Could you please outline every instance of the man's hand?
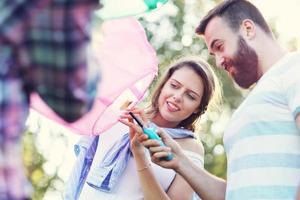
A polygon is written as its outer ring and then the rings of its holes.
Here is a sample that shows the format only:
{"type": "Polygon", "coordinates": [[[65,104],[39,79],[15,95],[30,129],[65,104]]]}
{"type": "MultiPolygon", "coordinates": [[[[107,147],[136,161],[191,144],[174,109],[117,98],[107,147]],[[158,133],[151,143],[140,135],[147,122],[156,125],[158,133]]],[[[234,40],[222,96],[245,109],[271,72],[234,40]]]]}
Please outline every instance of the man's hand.
{"type": "Polygon", "coordinates": [[[161,129],[157,129],[157,133],[162,139],[166,146],[161,146],[159,142],[160,141],[155,140],[145,139],[145,137],[139,137],[139,141],[147,148],[148,148],[151,154],[152,163],[153,162],[162,167],[177,170],[180,166],[181,162],[187,157],[183,154],[182,149],[177,142],[173,139],[165,132],[161,129]],[[168,161],[164,159],[163,158],[167,157],[170,153],[174,154],[172,159],[168,161]]]}

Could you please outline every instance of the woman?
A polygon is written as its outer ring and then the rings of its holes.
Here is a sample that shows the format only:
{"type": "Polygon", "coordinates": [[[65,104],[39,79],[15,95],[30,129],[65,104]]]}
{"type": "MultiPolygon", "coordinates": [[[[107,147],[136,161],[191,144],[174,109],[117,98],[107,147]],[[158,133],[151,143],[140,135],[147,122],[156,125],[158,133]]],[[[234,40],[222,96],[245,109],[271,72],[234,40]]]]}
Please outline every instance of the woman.
{"type": "MultiPolygon", "coordinates": [[[[127,109],[120,117],[120,123],[109,130],[110,133],[100,135],[99,140],[94,140],[87,145],[81,145],[86,149],[84,157],[84,163],[92,162],[90,169],[86,170],[89,166],[81,167],[80,171],[79,184],[76,185],[75,200],[79,195],[79,199],[128,199],[132,200],[139,199],[191,199],[193,194],[193,190],[182,177],[178,175],[172,170],[162,168],[150,161],[150,156],[143,146],[137,138],[141,130],[132,120],[129,111],[135,114],[142,120],[144,125],[156,128],[160,127],[178,142],[188,156],[198,165],[203,166],[203,157],[204,153],[203,146],[195,141],[193,133],[196,121],[206,110],[216,88],[216,79],[214,74],[207,63],[197,58],[184,58],[179,60],[171,66],[153,94],[150,107],[145,112],[138,108],[127,109]],[[120,129],[123,129],[124,134],[116,140],[112,139],[120,129]],[[99,148],[91,148],[92,143],[98,143],[99,148]],[[126,135],[126,129],[126,125],[130,127],[130,133],[126,135]],[[82,191],[80,185],[83,185],[82,191]]],[[[70,188],[75,186],[69,182],[67,188],[66,199],[73,199],[70,194],[70,188]]],[[[86,141],[81,144],[87,144],[86,141]]],[[[75,180],[77,176],[73,176],[75,180]]]]}

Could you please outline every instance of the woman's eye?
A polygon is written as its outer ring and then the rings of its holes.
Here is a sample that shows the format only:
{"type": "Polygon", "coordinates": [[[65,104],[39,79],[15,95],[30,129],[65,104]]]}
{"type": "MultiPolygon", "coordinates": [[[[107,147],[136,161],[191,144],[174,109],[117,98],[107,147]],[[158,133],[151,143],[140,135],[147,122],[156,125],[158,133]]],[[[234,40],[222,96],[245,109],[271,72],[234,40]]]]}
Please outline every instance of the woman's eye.
{"type": "Polygon", "coordinates": [[[177,88],[177,84],[173,83],[170,83],[171,87],[173,88],[177,88]]]}
{"type": "Polygon", "coordinates": [[[192,100],[195,100],[195,97],[191,94],[187,93],[188,98],[192,100]]]}

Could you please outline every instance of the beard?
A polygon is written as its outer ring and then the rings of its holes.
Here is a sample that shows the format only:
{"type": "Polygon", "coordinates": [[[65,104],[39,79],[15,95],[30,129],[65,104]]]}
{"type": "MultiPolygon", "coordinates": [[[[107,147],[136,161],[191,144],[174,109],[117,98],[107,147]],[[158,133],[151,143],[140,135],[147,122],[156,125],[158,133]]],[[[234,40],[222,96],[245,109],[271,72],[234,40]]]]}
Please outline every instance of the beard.
{"type": "Polygon", "coordinates": [[[238,48],[235,54],[231,60],[229,64],[232,66],[234,66],[234,70],[231,74],[236,83],[241,87],[246,89],[248,88],[259,80],[258,69],[258,57],[254,49],[249,46],[244,39],[240,36],[239,37],[238,48]]]}

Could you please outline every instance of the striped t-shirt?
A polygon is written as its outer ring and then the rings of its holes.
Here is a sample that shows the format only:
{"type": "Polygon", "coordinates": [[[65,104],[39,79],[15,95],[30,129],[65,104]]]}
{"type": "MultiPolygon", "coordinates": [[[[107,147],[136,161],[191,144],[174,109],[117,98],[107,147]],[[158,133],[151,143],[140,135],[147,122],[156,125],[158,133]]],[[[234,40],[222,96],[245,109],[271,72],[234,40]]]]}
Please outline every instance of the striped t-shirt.
{"type": "Polygon", "coordinates": [[[295,121],[296,116],[300,113],[300,53],[290,53],[285,56],[266,72],[242,104],[235,112],[224,134],[224,142],[226,150],[228,162],[226,199],[232,200],[263,199],[277,199],[291,200],[296,198],[297,190],[300,184],[300,130],[295,121]]]}

